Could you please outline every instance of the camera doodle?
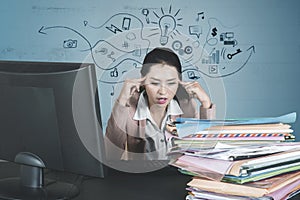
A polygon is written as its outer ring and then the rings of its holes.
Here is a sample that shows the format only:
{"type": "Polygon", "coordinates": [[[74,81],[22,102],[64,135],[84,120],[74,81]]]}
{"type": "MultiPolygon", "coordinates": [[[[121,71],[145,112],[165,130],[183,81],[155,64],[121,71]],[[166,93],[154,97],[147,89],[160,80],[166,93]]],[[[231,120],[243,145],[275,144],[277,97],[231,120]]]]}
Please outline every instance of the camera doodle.
{"type": "Polygon", "coordinates": [[[63,41],[63,47],[66,48],[77,48],[77,40],[68,39],[68,40],[63,41]]]}

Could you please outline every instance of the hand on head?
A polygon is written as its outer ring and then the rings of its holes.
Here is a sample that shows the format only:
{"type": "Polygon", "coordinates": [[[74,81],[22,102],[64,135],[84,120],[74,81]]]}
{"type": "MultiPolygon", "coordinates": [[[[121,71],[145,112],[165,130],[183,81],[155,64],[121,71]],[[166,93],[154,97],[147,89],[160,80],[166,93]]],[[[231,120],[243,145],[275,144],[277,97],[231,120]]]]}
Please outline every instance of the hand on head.
{"type": "Polygon", "coordinates": [[[126,105],[127,101],[131,98],[130,97],[134,95],[135,93],[140,92],[140,87],[144,85],[144,80],[145,82],[146,77],[141,77],[143,78],[131,79],[126,79],[124,83],[118,99],[119,103],[123,105],[126,105]]]}
{"type": "Polygon", "coordinates": [[[183,87],[192,99],[193,98],[197,98],[201,103],[203,108],[209,108],[211,106],[211,102],[210,98],[206,92],[201,86],[198,82],[194,81],[193,82],[189,82],[179,81],[179,82],[183,87]]]}

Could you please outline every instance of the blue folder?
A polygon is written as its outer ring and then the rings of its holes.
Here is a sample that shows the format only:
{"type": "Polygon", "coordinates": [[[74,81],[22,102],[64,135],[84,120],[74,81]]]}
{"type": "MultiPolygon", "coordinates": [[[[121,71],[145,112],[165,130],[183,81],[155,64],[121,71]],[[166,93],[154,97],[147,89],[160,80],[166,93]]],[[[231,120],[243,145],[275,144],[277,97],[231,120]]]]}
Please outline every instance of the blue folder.
{"type": "Polygon", "coordinates": [[[276,117],[272,117],[250,118],[233,119],[217,120],[207,120],[192,118],[177,118],[175,122],[177,130],[178,133],[180,137],[183,137],[201,131],[208,128],[212,126],[233,125],[242,125],[261,124],[280,123],[284,123],[288,124],[293,123],[296,121],[296,112],[292,112],[292,113],[287,114],[276,117]]]}

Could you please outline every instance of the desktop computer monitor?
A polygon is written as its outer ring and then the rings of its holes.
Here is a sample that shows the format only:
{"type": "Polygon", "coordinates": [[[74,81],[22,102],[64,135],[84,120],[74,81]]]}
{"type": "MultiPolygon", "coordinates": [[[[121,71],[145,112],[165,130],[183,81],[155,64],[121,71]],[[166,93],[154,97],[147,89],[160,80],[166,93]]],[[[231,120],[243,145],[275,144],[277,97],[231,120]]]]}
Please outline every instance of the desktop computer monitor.
{"type": "Polygon", "coordinates": [[[43,168],[96,177],[104,177],[105,167],[102,163],[105,158],[100,112],[97,89],[97,82],[94,64],[84,63],[33,62],[15,61],[0,61],[0,159],[20,164],[20,178],[0,179],[0,199],[44,199],[45,195],[49,199],[70,199],[78,194],[78,189],[72,184],[60,182],[51,182],[47,184],[43,177],[43,168]]]}

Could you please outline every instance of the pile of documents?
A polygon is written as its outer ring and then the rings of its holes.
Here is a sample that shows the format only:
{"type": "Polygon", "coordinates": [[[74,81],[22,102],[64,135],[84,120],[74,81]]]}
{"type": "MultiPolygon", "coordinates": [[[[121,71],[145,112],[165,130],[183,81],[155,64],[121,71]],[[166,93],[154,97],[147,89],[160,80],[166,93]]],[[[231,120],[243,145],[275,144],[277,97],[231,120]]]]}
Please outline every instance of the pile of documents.
{"type": "Polygon", "coordinates": [[[169,153],[180,155],[170,162],[170,165],[177,167],[182,173],[193,176],[192,180],[187,185],[187,189],[188,193],[186,199],[191,200],[205,199],[209,200],[234,199],[244,200],[249,199],[271,199],[278,200],[287,199],[297,193],[300,189],[300,142],[294,142],[295,137],[292,134],[290,123],[294,123],[296,119],[296,114],[293,113],[274,118],[264,118],[229,120],[213,120],[179,119],[176,123],[176,128],[178,132],[178,137],[174,140],[175,146],[169,153]]]}
{"type": "Polygon", "coordinates": [[[248,145],[252,143],[257,144],[270,143],[288,141],[294,141],[295,139],[290,123],[293,123],[296,119],[296,113],[291,113],[280,117],[270,118],[237,119],[223,120],[202,120],[190,118],[181,118],[174,122],[176,126],[176,130],[179,137],[173,141],[179,147],[211,148],[215,146],[216,142],[229,143],[232,145],[248,145]]]}

